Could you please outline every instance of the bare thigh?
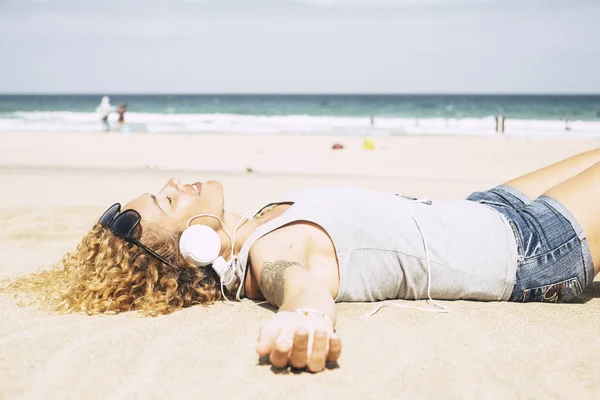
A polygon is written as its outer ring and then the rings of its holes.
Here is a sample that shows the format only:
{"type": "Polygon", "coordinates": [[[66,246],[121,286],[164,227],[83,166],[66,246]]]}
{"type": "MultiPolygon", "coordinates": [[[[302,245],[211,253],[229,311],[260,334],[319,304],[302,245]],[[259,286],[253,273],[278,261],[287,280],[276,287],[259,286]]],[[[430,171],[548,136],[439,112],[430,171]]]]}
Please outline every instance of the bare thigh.
{"type": "Polygon", "coordinates": [[[567,208],[571,212],[578,222],[586,235],[593,261],[596,275],[600,272],[600,163],[597,163],[589,168],[569,179],[547,190],[544,194],[557,200],[567,208]]]}
{"type": "Polygon", "coordinates": [[[505,183],[523,193],[530,199],[535,199],[548,190],[582,172],[596,163],[600,162],[600,149],[595,149],[571,157],[511,180],[505,183]]]}

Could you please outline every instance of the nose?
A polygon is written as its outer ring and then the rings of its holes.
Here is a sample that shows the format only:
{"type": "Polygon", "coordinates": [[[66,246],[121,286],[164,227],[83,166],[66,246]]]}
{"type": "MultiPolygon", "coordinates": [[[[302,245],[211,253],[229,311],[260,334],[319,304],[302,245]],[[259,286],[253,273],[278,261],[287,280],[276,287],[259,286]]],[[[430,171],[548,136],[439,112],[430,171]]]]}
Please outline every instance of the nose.
{"type": "Polygon", "coordinates": [[[180,180],[176,178],[172,177],[167,183],[166,188],[171,188],[178,192],[182,192],[184,187],[180,180]]]}

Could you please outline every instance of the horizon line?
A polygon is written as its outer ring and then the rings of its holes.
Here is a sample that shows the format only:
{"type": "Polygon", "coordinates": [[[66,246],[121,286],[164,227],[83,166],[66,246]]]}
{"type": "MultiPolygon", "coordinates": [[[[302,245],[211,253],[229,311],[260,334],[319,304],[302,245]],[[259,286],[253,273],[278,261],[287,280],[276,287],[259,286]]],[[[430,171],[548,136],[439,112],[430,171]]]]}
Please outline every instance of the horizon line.
{"type": "Polygon", "coordinates": [[[106,95],[113,96],[125,95],[132,96],[233,96],[600,96],[600,92],[593,93],[577,92],[489,92],[485,93],[459,92],[309,92],[304,93],[296,92],[188,92],[111,92],[20,92],[6,93],[0,92],[0,96],[102,96],[106,95]]]}

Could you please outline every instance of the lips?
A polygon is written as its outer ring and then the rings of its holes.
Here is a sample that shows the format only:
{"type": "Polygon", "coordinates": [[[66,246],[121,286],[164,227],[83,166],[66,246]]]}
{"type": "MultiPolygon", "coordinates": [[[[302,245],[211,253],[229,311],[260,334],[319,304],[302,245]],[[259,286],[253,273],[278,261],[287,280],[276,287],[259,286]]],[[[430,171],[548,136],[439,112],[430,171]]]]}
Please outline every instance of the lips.
{"type": "Polygon", "coordinates": [[[194,190],[195,190],[196,194],[196,195],[200,196],[202,192],[202,183],[200,182],[196,182],[191,185],[194,190]]]}

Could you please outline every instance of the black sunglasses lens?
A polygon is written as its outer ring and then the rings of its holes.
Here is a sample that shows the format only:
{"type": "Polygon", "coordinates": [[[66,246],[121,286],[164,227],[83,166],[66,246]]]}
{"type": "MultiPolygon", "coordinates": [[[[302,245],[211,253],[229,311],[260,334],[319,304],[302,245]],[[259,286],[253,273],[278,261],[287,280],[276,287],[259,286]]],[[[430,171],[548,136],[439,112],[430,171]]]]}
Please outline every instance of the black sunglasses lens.
{"type": "Polygon", "coordinates": [[[112,220],[116,214],[120,211],[120,207],[121,207],[119,203],[116,203],[113,205],[107,210],[104,213],[100,218],[99,221],[102,226],[107,226],[112,220]]]}
{"type": "Polygon", "coordinates": [[[141,220],[141,216],[136,211],[132,210],[126,210],[117,217],[114,222],[112,226],[112,231],[117,235],[125,238],[129,237],[135,228],[141,220]]]}

